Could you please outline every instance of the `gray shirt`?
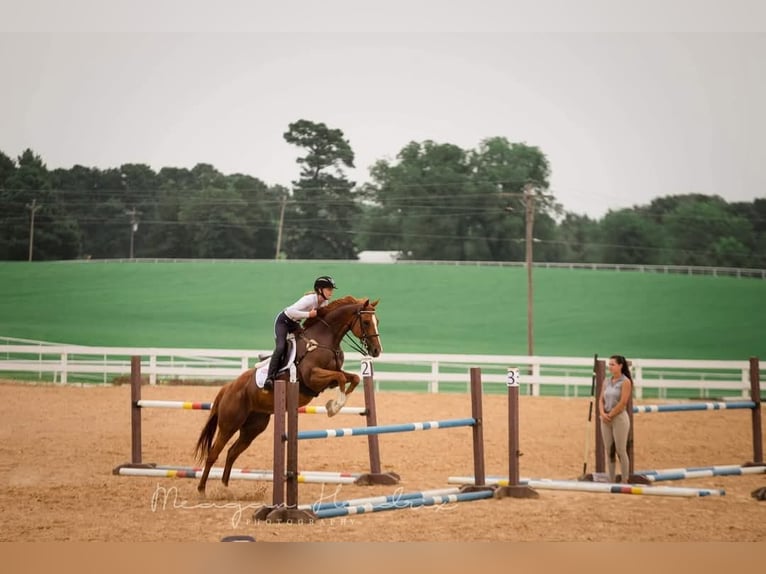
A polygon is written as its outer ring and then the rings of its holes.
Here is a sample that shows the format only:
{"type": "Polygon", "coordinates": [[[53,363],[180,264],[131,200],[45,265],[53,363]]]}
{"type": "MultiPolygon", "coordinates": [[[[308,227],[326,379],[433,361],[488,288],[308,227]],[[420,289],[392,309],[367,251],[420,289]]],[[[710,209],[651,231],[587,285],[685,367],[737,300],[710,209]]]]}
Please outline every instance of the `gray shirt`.
{"type": "Polygon", "coordinates": [[[621,398],[623,383],[628,379],[622,374],[614,383],[610,378],[605,381],[604,394],[604,407],[606,412],[609,413],[619,402],[621,398]]]}

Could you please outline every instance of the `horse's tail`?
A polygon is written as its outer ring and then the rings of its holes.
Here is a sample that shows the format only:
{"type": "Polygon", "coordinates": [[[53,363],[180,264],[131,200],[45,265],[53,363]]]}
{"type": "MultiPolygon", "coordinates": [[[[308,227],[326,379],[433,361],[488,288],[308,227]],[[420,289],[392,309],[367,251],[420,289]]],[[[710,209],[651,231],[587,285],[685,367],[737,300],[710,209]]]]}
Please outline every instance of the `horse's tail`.
{"type": "Polygon", "coordinates": [[[211,408],[210,414],[205,425],[202,430],[195,448],[195,459],[199,462],[204,463],[210,450],[217,427],[218,421],[218,407],[224,392],[224,387],[218,393],[211,408]]]}

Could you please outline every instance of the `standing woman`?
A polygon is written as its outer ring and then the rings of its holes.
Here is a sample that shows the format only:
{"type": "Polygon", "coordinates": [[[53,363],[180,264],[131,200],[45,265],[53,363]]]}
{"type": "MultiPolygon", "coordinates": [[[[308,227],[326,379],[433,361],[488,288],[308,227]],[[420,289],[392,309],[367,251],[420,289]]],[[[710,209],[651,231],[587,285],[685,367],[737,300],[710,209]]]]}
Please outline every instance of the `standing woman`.
{"type": "Polygon", "coordinates": [[[609,482],[615,482],[616,476],[615,471],[616,461],[609,456],[614,444],[616,453],[620,460],[621,470],[621,481],[627,484],[629,477],[629,459],[627,451],[627,445],[630,428],[630,418],[627,410],[632,392],[632,380],[627,361],[623,355],[612,355],[609,359],[608,366],[610,373],[604,384],[599,403],[599,408],[601,429],[608,466],[609,482]]]}

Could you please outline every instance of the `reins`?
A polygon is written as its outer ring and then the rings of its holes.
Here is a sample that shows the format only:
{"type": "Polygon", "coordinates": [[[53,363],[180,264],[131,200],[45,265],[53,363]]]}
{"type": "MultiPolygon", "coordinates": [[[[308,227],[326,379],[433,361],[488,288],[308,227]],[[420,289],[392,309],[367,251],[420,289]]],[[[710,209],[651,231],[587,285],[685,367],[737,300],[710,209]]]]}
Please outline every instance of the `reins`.
{"type": "MultiPolygon", "coordinates": [[[[367,344],[367,340],[376,337],[380,337],[380,334],[367,334],[364,323],[360,321],[362,313],[371,314],[375,314],[374,310],[364,310],[360,309],[354,313],[354,318],[342,337],[341,342],[346,338],[349,345],[356,351],[363,355],[368,354],[367,344]],[[359,322],[362,333],[361,337],[357,338],[348,335],[353,332],[354,323],[359,322]]],[[[307,338],[302,331],[299,337],[306,341],[307,349],[307,353],[319,348],[325,349],[331,351],[335,354],[336,362],[340,368],[340,355],[342,349],[319,344],[316,340],[307,338]]],[[[317,320],[328,328],[332,332],[332,326],[323,318],[317,318],[317,320]]]]}

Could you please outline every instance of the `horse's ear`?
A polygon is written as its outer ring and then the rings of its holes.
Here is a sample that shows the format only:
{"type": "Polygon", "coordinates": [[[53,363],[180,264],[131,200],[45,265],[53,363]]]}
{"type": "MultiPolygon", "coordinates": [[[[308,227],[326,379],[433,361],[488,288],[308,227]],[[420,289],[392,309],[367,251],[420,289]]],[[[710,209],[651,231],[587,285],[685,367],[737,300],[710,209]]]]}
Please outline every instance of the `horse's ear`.
{"type": "Polygon", "coordinates": [[[375,301],[371,303],[372,307],[376,307],[378,304],[380,300],[378,299],[376,300],[375,301]]]}

